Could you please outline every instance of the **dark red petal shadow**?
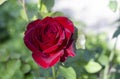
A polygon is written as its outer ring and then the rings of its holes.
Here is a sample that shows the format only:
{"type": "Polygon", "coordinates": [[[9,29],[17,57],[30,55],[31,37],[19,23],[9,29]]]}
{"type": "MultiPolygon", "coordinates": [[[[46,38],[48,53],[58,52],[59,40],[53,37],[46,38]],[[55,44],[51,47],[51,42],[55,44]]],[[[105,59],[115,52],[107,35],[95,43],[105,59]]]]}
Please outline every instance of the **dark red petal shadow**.
{"type": "Polygon", "coordinates": [[[64,51],[62,50],[56,53],[53,53],[55,54],[47,57],[45,57],[35,53],[32,54],[32,56],[35,61],[38,65],[43,67],[44,68],[48,68],[54,65],[59,61],[61,56],[63,55],[64,51]]]}
{"type": "Polygon", "coordinates": [[[66,48],[66,53],[68,53],[68,56],[73,56],[71,57],[75,56],[74,50],[75,51],[73,46],[73,42],[69,43],[71,44],[66,48]]]}
{"type": "Polygon", "coordinates": [[[42,20],[38,19],[34,21],[32,21],[32,22],[28,24],[27,29],[28,30],[34,27],[40,23],[41,21],[42,20]]]}

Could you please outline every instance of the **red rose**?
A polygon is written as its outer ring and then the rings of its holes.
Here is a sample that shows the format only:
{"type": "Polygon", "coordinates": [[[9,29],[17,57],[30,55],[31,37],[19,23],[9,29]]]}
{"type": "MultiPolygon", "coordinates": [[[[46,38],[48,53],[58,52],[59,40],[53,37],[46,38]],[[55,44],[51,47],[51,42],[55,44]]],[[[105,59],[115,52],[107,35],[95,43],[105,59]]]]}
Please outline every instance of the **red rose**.
{"type": "Polygon", "coordinates": [[[44,18],[46,19],[41,20],[39,19],[32,22],[28,24],[26,32],[25,31],[24,41],[26,45],[32,52],[32,56],[35,61],[38,65],[43,67],[44,68],[48,68],[54,65],[58,62],[60,62],[58,61],[64,62],[68,56],[75,56],[74,51],[73,45],[73,41],[72,37],[74,32],[74,26],[72,22],[68,19],[65,17],[54,17],[56,18],[48,17],[44,18]]]}

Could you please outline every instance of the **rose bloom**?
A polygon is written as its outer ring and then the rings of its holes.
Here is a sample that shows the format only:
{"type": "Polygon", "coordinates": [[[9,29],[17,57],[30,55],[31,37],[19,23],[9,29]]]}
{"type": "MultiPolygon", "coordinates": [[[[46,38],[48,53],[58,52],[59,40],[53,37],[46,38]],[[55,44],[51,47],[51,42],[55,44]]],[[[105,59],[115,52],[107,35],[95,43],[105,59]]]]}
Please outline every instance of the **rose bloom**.
{"type": "Polygon", "coordinates": [[[36,63],[40,66],[44,68],[48,68],[54,65],[58,62],[60,62],[58,61],[64,62],[68,56],[73,56],[71,57],[75,56],[73,45],[73,40],[74,26],[72,22],[67,18],[65,17],[60,16],[58,17],[53,17],[55,18],[49,17],[47,17],[42,20],[38,19],[28,24],[27,28],[25,32],[24,41],[25,45],[32,51],[32,56],[36,63]]]}

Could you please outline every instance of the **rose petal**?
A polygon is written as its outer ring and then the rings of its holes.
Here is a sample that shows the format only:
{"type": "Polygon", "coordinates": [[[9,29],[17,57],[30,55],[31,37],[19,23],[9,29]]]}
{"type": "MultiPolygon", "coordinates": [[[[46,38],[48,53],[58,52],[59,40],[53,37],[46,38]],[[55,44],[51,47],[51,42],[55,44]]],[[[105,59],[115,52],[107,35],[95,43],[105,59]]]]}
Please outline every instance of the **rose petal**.
{"type": "Polygon", "coordinates": [[[52,17],[47,17],[42,20],[41,21],[42,24],[48,24],[54,21],[52,17]]]}
{"type": "Polygon", "coordinates": [[[63,62],[67,59],[68,55],[68,52],[67,54],[65,49],[64,51],[64,54],[61,56],[60,61],[63,62]]]}
{"type": "Polygon", "coordinates": [[[43,51],[45,53],[50,53],[58,49],[60,45],[64,42],[65,38],[65,33],[63,32],[59,39],[59,41],[57,42],[58,43],[53,46],[43,51]]]}
{"type": "Polygon", "coordinates": [[[62,56],[64,52],[62,49],[61,51],[60,51],[56,53],[53,54],[55,55],[51,55],[48,57],[46,57],[39,55],[39,52],[38,54],[34,53],[32,55],[33,58],[38,65],[44,68],[47,68],[52,66],[57,63],[60,59],[60,56],[62,56]]]}
{"type": "Polygon", "coordinates": [[[24,41],[27,47],[32,51],[33,51],[33,48],[40,51],[41,50],[37,39],[36,38],[34,29],[30,29],[32,30],[28,30],[30,31],[26,33],[24,37],[24,41]]]}
{"type": "Polygon", "coordinates": [[[32,44],[31,43],[29,40],[25,39],[24,38],[25,45],[33,52],[37,54],[37,53],[42,52],[38,49],[32,44]]]}
{"type": "Polygon", "coordinates": [[[38,19],[34,21],[32,21],[32,22],[28,24],[27,29],[28,30],[38,25],[41,21],[42,20],[38,19]]]}
{"type": "Polygon", "coordinates": [[[67,54],[68,52],[68,56],[73,56],[71,57],[75,56],[73,45],[73,42],[69,42],[71,43],[67,46],[66,51],[67,54]]]}
{"type": "Polygon", "coordinates": [[[69,30],[73,33],[74,31],[74,25],[73,24],[68,18],[64,17],[55,17],[54,19],[60,23],[63,27],[69,30]]]}
{"type": "Polygon", "coordinates": [[[73,47],[73,41],[68,47],[68,48],[64,50],[64,54],[61,56],[60,61],[63,62],[67,59],[68,56],[70,56],[74,57],[75,55],[73,47]]]}
{"type": "Polygon", "coordinates": [[[67,29],[65,29],[65,35],[68,43],[71,38],[73,34],[74,33],[72,33],[67,29]]]}

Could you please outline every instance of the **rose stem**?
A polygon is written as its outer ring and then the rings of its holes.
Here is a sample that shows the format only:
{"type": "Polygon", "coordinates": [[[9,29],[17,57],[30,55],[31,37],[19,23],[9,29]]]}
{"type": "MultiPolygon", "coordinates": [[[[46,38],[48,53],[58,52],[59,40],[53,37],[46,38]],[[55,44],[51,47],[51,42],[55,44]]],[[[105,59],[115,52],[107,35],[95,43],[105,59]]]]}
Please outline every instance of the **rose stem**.
{"type": "Polygon", "coordinates": [[[26,20],[28,23],[29,19],[27,13],[27,12],[25,4],[25,0],[22,0],[22,4],[24,12],[25,12],[26,20]]]}
{"type": "Polygon", "coordinates": [[[55,68],[53,65],[52,69],[53,79],[56,79],[55,68]]]}

